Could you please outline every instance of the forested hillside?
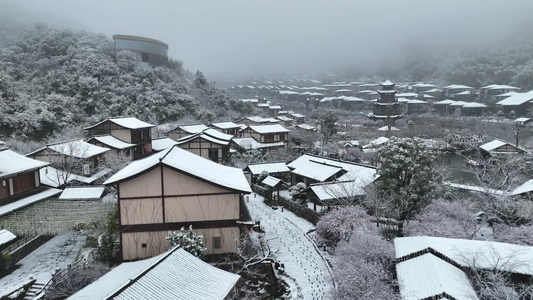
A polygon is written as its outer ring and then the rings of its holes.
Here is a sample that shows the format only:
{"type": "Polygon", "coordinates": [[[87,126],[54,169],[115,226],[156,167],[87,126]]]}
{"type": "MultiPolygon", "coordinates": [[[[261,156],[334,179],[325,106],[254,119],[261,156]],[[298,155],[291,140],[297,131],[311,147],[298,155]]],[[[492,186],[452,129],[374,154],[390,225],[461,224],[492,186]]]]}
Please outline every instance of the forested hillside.
{"type": "Polygon", "coordinates": [[[22,30],[13,37],[0,36],[4,40],[0,43],[3,47],[0,51],[0,138],[12,136],[18,138],[43,139],[70,126],[81,126],[114,116],[134,116],[149,122],[158,123],[173,121],[183,117],[201,120],[207,122],[221,118],[229,118],[237,115],[241,112],[248,113],[254,108],[230,100],[223,91],[215,89],[199,71],[194,75],[184,70],[180,61],[171,59],[169,68],[161,67],[151,69],[137,68],[132,52],[122,51],[116,59],[112,49],[112,40],[106,36],[84,32],[76,32],[68,30],[55,30],[43,25],[39,25],[29,29],[22,30]]]}

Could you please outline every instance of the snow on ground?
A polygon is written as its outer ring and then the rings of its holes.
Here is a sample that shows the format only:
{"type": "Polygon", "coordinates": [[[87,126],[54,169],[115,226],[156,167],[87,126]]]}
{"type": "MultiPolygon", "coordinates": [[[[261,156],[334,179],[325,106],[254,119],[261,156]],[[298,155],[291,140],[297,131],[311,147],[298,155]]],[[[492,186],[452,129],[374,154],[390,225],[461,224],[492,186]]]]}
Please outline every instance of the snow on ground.
{"type": "Polygon", "coordinates": [[[261,226],[265,232],[265,240],[273,252],[274,258],[285,265],[286,275],[281,276],[290,286],[292,299],[329,299],[334,285],[332,279],[330,269],[325,260],[314,243],[306,234],[310,230],[314,229],[313,225],[307,221],[295,215],[286,209],[282,213],[281,209],[274,210],[263,203],[263,197],[254,194],[250,197],[250,201],[247,205],[254,220],[260,221],[261,226]]]}
{"type": "Polygon", "coordinates": [[[5,290],[9,289],[14,286],[27,281],[32,275],[38,283],[46,284],[51,278],[51,274],[57,269],[62,269],[66,268],[68,264],[74,263],[79,249],[81,249],[85,242],[85,236],[78,232],[70,231],[64,234],[56,236],[21,260],[18,264],[18,268],[10,274],[0,279],[0,294],[5,290]]]}

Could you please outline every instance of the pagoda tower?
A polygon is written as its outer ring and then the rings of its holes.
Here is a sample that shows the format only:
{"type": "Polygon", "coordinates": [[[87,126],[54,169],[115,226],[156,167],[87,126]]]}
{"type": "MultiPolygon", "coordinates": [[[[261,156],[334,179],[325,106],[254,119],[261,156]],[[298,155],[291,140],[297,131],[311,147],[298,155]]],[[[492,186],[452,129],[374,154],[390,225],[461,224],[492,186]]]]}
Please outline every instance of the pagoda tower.
{"type": "Polygon", "coordinates": [[[397,92],[394,88],[395,84],[389,80],[384,81],[386,82],[380,83],[382,90],[378,90],[380,97],[378,100],[373,103],[373,112],[367,115],[367,117],[373,120],[383,120],[388,129],[390,135],[391,127],[396,120],[402,118],[403,116],[401,113],[399,104],[395,96],[397,92]]]}

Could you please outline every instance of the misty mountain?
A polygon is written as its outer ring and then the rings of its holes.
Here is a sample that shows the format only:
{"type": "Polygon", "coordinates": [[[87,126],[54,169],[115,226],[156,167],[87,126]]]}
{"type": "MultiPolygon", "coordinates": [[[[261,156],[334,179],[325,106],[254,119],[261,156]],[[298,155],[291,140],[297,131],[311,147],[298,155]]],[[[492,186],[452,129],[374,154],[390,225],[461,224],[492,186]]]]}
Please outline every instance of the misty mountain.
{"type": "Polygon", "coordinates": [[[229,100],[225,92],[214,88],[200,71],[195,75],[183,69],[180,61],[170,59],[169,67],[143,68],[137,67],[132,52],[122,51],[115,57],[112,41],[105,36],[81,31],[59,30],[49,28],[44,25],[38,25],[33,28],[22,30],[16,35],[0,44],[5,46],[0,50],[0,135],[40,139],[69,127],[86,125],[112,116],[132,116],[154,123],[169,122],[185,117],[208,122],[221,117],[227,118],[238,115],[238,111],[250,112],[253,108],[229,100]]]}

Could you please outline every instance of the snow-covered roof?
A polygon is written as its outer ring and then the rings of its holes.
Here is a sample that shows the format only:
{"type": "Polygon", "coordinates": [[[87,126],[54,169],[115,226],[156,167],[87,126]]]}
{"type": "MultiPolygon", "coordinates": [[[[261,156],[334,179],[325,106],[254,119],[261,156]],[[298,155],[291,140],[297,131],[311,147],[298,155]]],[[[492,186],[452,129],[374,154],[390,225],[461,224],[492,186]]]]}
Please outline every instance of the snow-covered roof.
{"type": "Polygon", "coordinates": [[[106,145],[112,148],[119,149],[125,149],[130,148],[135,146],[135,144],[128,143],[121,140],[111,135],[103,135],[101,136],[94,136],[90,139],[95,139],[101,143],[106,145]]]}
{"type": "Polygon", "coordinates": [[[241,276],[217,268],[195,257],[182,249],[175,248],[168,252],[150,259],[133,262],[123,263],[68,299],[74,300],[91,299],[99,300],[104,299],[163,299],[186,300],[225,300],[241,276]]]}
{"type": "Polygon", "coordinates": [[[488,241],[470,240],[423,236],[409,237],[397,238],[394,240],[396,257],[398,259],[419,251],[430,248],[439,253],[447,257],[462,267],[492,270],[494,269],[514,273],[529,275],[533,275],[533,247],[488,241]]]}
{"type": "Polygon", "coordinates": [[[461,101],[455,101],[454,103],[450,103],[450,106],[456,107],[460,107],[466,104],[467,104],[467,102],[461,101]]]}
{"type": "Polygon", "coordinates": [[[496,97],[508,97],[516,94],[518,93],[514,91],[510,91],[499,95],[496,95],[496,97]]]}
{"type": "Polygon", "coordinates": [[[95,186],[97,187],[66,187],[59,197],[59,199],[63,199],[67,200],[74,199],[100,199],[104,191],[105,187],[101,186],[102,187],[95,186]]]}
{"type": "Polygon", "coordinates": [[[426,94],[425,95],[424,93],[423,98],[428,99],[433,99],[436,97],[426,94]]]}
{"type": "Polygon", "coordinates": [[[46,149],[49,149],[60,154],[73,157],[78,158],[84,159],[96,156],[104,153],[111,150],[109,148],[101,147],[88,143],[81,139],[79,140],[70,141],[53,144],[48,145],[29,154],[26,156],[31,156],[36,153],[46,149]]]}
{"type": "Polygon", "coordinates": [[[494,90],[504,89],[511,90],[520,90],[520,88],[512,86],[506,85],[502,85],[492,84],[494,85],[490,85],[482,88],[484,88],[494,90]]]}
{"type": "Polygon", "coordinates": [[[201,138],[213,143],[225,146],[229,144],[229,141],[223,140],[218,139],[206,134],[202,132],[200,133],[194,134],[183,137],[177,140],[177,144],[179,145],[190,142],[191,141],[197,138],[201,138]]]}
{"type": "MultiPolygon", "coordinates": [[[[407,300],[413,300],[428,299],[433,296],[442,295],[443,292],[454,299],[469,300],[478,299],[474,290],[467,276],[462,270],[451,264],[432,254],[428,253],[397,263],[396,268],[398,282],[402,299],[407,300]]],[[[441,299],[447,299],[443,296],[441,299]]]]}
{"type": "MultiPolygon", "coordinates": [[[[382,127],[381,127],[377,130],[380,131],[388,131],[388,126],[384,126],[382,127]]],[[[391,131],[399,131],[399,129],[395,127],[391,126],[391,131]]]]}
{"type": "Polygon", "coordinates": [[[390,140],[389,139],[385,137],[380,137],[378,138],[373,140],[368,143],[370,144],[363,145],[363,149],[370,148],[374,148],[386,143],[390,140]]]}
{"type": "Polygon", "coordinates": [[[49,165],[49,163],[29,158],[8,149],[3,149],[5,150],[0,150],[0,178],[10,177],[10,176],[21,173],[42,168],[49,165]]]}
{"type": "Polygon", "coordinates": [[[286,166],[292,169],[297,169],[310,163],[310,161],[314,161],[316,166],[317,163],[327,164],[326,165],[339,167],[348,172],[337,179],[337,180],[341,181],[358,180],[363,184],[368,184],[372,182],[376,177],[376,169],[372,167],[338,160],[308,154],[304,154],[286,166]]]}
{"type": "Polygon", "coordinates": [[[251,192],[250,187],[241,169],[225,166],[204,158],[175,146],[171,148],[131,163],[104,182],[105,186],[126,180],[131,177],[139,174],[159,164],[160,163],[196,177],[198,177],[217,185],[223,186],[227,188],[247,193],[251,192]]]}
{"type": "Polygon", "coordinates": [[[122,118],[111,118],[107,120],[105,120],[96,124],[85,128],[86,129],[90,129],[95,127],[107,121],[113,122],[114,123],[122,127],[130,129],[135,129],[148,128],[155,127],[155,125],[147,123],[138,119],[134,117],[124,117],[122,118]]]}
{"type": "Polygon", "coordinates": [[[442,90],[437,88],[435,88],[433,89],[428,90],[424,93],[433,93],[442,92],[442,90]]]}
{"type": "Polygon", "coordinates": [[[261,183],[262,184],[272,187],[275,187],[282,182],[282,180],[271,176],[269,176],[262,180],[261,183]]]}
{"type": "Polygon", "coordinates": [[[299,124],[295,127],[300,128],[306,130],[316,130],[316,127],[308,124],[299,124]]]}
{"type": "Polygon", "coordinates": [[[433,103],[436,105],[449,105],[455,103],[455,101],[448,99],[444,100],[443,100],[433,103]]]}
{"type": "Polygon", "coordinates": [[[511,195],[518,195],[526,193],[533,191],[533,179],[530,179],[523,184],[519,186],[511,192],[511,195]]]}
{"type": "Polygon", "coordinates": [[[233,141],[242,148],[247,150],[260,149],[268,148],[279,147],[285,146],[285,142],[267,143],[261,143],[254,139],[255,138],[248,137],[246,138],[234,138],[233,141]]]}
{"type": "Polygon", "coordinates": [[[427,83],[418,83],[411,86],[415,87],[437,87],[436,85],[427,83]]]}
{"type": "Polygon", "coordinates": [[[428,102],[422,100],[412,99],[414,100],[410,100],[406,103],[409,104],[427,104],[428,102]]]}
{"type": "Polygon", "coordinates": [[[291,131],[279,124],[275,124],[273,125],[253,125],[249,126],[250,129],[256,132],[261,134],[276,133],[285,133],[291,131]]]}
{"type": "Polygon", "coordinates": [[[286,116],[282,115],[283,116],[277,116],[276,118],[282,121],[288,122],[294,120],[286,116]]]}
{"type": "Polygon", "coordinates": [[[274,110],[280,110],[283,108],[279,105],[274,105],[272,106],[273,105],[269,106],[269,109],[274,110]]]}
{"type": "Polygon", "coordinates": [[[451,90],[458,89],[472,89],[474,88],[465,85],[461,85],[453,84],[451,85],[450,85],[443,87],[443,89],[447,89],[451,90]]]}
{"type": "MultiPolygon", "coordinates": [[[[407,103],[411,101],[411,99],[403,98],[399,98],[398,97],[397,102],[402,103],[407,103]]],[[[372,100],[373,102],[377,102],[377,98],[376,100],[372,100]]]]}
{"type": "Polygon", "coordinates": [[[222,129],[228,129],[239,128],[240,126],[240,125],[233,122],[218,122],[216,123],[211,123],[211,126],[222,129]]]}
{"type": "Polygon", "coordinates": [[[419,95],[416,93],[410,92],[406,92],[408,93],[402,93],[396,94],[396,97],[398,98],[405,97],[403,98],[408,97],[415,97],[419,95]]]}
{"type": "Polygon", "coordinates": [[[1,246],[15,239],[16,237],[16,235],[9,231],[5,229],[1,229],[3,230],[0,230],[0,246],[1,246]]]}
{"type": "Polygon", "coordinates": [[[520,123],[524,123],[532,120],[532,118],[522,117],[515,119],[515,122],[520,123]]]}
{"type": "Polygon", "coordinates": [[[177,144],[177,142],[167,137],[162,138],[152,139],[152,149],[155,151],[161,151],[165,149],[167,149],[177,144]]]}
{"type": "Polygon", "coordinates": [[[308,178],[316,180],[322,182],[339,173],[343,173],[346,171],[342,167],[338,166],[329,165],[323,162],[316,161],[310,160],[305,164],[300,166],[291,171],[292,173],[308,178]]]}
{"type": "Polygon", "coordinates": [[[471,95],[472,93],[472,91],[468,90],[466,91],[460,92],[454,95],[471,95]]]}
{"type": "Polygon", "coordinates": [[[521,105],[525,103],[529,102],[533,100],[533,91],[528,91],[530,92],[522,93],[516,93],[507,98],[496,103],[496,104],[504,106],[512,106],[521,105]]]}
{"type": "Polygon", "coordinates": [[[209,128],[206,125],[202,124],[198,124],[196,125],[186,125],[176,127],[188,133],[193,134],[201,132],[209,128]]]}
{"type": "Polygon", "coordinates": [[[253,99],[240,99],[241,102],[245,103],[249,102],[250,103],[257,103],[259,100],[255,98],[251,98],[253,99]]]}
{"type": "Polygon", "coordinates": [[[363,195],[365,194],[364,188],[368,185],[357,181],[346,181],[338,182],[330,182],[312,185],[310,187],[319,200],[324,201],[332,200],[342,198],[346,198],[363,195]]]}
{"type": "Polygon", "coordinates": [[[479,146],[482,149],[488,152],[490,152],[502,146],[507,145],[517,148],[509,143],[499,140],[495,139],[495,140],[486,143],[479,146]]]}
{"type": "Polygon", "coordinates": [[[261,174],[262,171],[266,171],[270,173],[291,172],[285,163],[264,163],[262,164],[252,164],[247,166],[247,167],[253,175],[257,175],[261,174]]]}
{"type": "Polygon", "coordinates": [[[20,209],[29,205],[59,194],[63,191],[53,188],[49,188],[40,192],[24,198],[18,200],[2,206],[0,206],[0,216],[10,213],[16,210],[20,209]]]}
{"type": "Polygon", "coordinates": [[[132,117],[128,117],[124,118],[113,118],[108,120],[120,126],[130,129],[136,129],[154,127],[155,125],[147,123],[136,118],[132,117]]]}
{"type": "Polygon", "coordinates": [[[92,183],[98,179],[111,172],[111,169],[106,168],[101,170],[89,177],[74,174],[70,174],[67,172],[56,169],[50,166],[45,167],[39,170],[41,183],[48,186],[56,188],[60,186],[75,180],[81,182],[88,184],[92,183]]]}
{"type": "Polygon", "coordinates": [[[466,103],[466,104],[461,107],[463,108],[487,108],[488,106],[484,104],[475,102],[470,102],[466,103]]]}
{"type": "Polygon", "coordinates": [[[223,133],[214,129],[209,128],[209,129],[203,131],[203,133],[219,140],[230,142],[234,137],[233,135],[223,133]]]}
{"type": "Polygon", "coordinates": [[[251,117],[246,117],[246,119],[255,123],[278,123],[279,121],[273,118],[264,118],[257,116],[253,116],[251,117]]]}
{"type": "Polygon", "coordinates": [[[295,118],[305,118],[305,115],[304,115],[297,113],[291,113],[290,115],[295,118]]]}
{"type": "Polygon", "coordinates": [[[338,89],[340,90],[335,90],[334,93],[351,92],[353,91],[349,89],[338,89]]]}

